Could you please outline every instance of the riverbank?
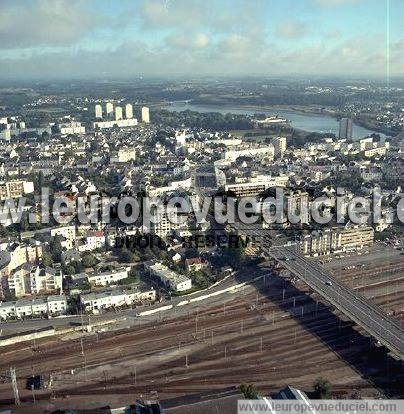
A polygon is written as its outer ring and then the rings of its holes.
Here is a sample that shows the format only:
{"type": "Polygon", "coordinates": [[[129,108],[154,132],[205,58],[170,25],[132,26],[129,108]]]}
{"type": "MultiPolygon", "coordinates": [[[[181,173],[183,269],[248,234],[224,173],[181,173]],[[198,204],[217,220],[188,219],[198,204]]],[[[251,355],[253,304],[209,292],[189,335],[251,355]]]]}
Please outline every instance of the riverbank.
{"type": "Polygon", "coordinates": [[[245,111],[254,112],[258,114],[260,113],[282,111],[313,115],[323,115],[335,117],[337,119],[343,115],[342,113],[335,111],[330,108],[329,109],[316,107],[289,105],[271,105],[267,106],[251,105],[236,105],[212,103],[204,103],[190,100],[191,101],[184,101],[162,102],[152,106],[159,109],[168,109],[172,105],[179,106],[184,104],[184,110],[187,110],[187,106],[211,107],[213,112],[222,112],[226,110],[230,111],[235,108],[239,111],[245,111]]]}
{"type": "MultiPolygon", "coordinates": [[[[324,134],[330,134],[339,135],[339,119],[343,114],[330,108],[322,108],[315,106],[283,105],[260,106],[252,105],[236,105],[232,106],[226,105],[206,105],[196,104],[191,101],[177,101],[164,105],[160,105],[159,108],[172,112],[178,112],[189,111],[201,113],[220,113],[223,115],[230,113],[237,115],[245,115],[251,117],[259,113],[266,115],[277,115],[282,118],[287,119],[293,129],[324,134]]],[[[360,139],[369,135],[378,133],[385,137],[387,136],[381,131],[373,129],[368,129],[358,124],[354,120],[353,135],[353,139],[360,139]]]]}

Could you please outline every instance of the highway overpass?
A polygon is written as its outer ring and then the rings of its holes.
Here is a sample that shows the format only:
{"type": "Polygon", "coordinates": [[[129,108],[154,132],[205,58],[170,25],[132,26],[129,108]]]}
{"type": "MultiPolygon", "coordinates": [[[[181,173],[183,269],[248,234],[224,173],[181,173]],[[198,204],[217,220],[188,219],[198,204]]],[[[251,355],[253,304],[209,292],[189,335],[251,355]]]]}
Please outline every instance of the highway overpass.
{"type": "Polygon", "coordinates": [[[401,360],[404,360],[404,330],[400,323],[392,319],[379,307],[357,292],[351,289],[333,277],[330,273],[317,263],[305,257],[297,250],[297,246],[280,246],[261,249],[265,252],[263,253],[274,259],[293,274],[303,281],[326,300],[346,315],[346,316],[366,330],[369,334],[375,338],[401,360]]]}

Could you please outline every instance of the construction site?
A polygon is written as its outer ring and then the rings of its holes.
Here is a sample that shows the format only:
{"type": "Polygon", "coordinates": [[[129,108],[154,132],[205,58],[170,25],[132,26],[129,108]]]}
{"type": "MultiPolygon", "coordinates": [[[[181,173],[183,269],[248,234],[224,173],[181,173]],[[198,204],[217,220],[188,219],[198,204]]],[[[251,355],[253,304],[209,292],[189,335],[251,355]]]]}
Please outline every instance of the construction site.
{"type": "MultiPolygon", "coordinates": [[[[316,379],[320,376],[331,382],[332,397],[340,398],[367,397],[371,398],[386,397],[404,398],[404,375],[401,361],[396,359],[362,329],[349,320],[304,284],[269,261],[260,266],[268,276],[246,286],[241,290],[212,302],[204,301],[181,313],[168,312],[145,318],[142,324],[102,331],[85,327],[75,332],[2,347],[0,362],[0,407],[15,407],[18,412],[41,412],[72,407],[89,408],[107,405],[119,407],[133,402],[138,398],[157,398],[164,407],[171,407],[180,401],[208,394],[212,396],[235,391],[243,383],[253,384],[262,395],[269,395],[288,385],[310,392],[316,379]],[[36,376],[41,378],[41,387],[27,386],[27,380],[36,376]]],[[[404,262],[400,253],[382,258],[363,255],[351,260],[335,260],[324,264],[334,277],[379,305],[389,316],[402,323],[404,319],[404,262]]]]}

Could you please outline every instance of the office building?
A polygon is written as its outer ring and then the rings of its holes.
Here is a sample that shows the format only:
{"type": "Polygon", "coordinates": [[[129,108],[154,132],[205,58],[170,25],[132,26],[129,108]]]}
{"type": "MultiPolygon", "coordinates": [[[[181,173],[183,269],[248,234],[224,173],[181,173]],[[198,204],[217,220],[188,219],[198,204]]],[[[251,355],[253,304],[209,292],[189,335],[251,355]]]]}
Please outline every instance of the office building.
{"type": "Polygon", "coordinates": [[[149,112],[149,108],[147,107],[142,107],[141,111],[142,121],[144,123],[149,123],[150,121],[149,112]]]}
{"type": "Polygon", "coordinates": [[[95,118],[98,119],[102,119],[102,106],[98,104],[96,105],[95,106],[95,118]]]}
{"type": "Polygon", "coordinates": [[[131,104],[126,104],[125,109],[125,115],[126,119],[130,119],[133,118],[133,108],[131,104]]]}
{"type": "Polygon", "coordinates": [[[340,120],[339,131],[339,138],[342,139],[352,140],[353,130],[353,123],[352,119],[348,118],[343,118],[340,120]]]}

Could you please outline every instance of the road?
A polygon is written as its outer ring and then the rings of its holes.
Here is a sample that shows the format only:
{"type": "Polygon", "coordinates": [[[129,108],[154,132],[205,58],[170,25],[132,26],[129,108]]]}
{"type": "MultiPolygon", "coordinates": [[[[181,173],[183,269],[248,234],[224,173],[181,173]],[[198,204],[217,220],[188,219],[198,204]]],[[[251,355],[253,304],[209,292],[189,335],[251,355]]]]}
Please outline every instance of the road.
{"type": "Polygon", "coordinates": [[[404,330],[399,323],[390,318],[377,306],[370,303],[365,297],[349,288],[334,278],[330,273],[314,262],[306,258],[296,251],[294,247],[273,247],[266,250],[269,255],[279,262],[287,269],[301,279],[328,301],[339,309],[357,324],[361,326],[369,333],[389,349],[398,357],[403,360],[404,358],[404,330]]]}

